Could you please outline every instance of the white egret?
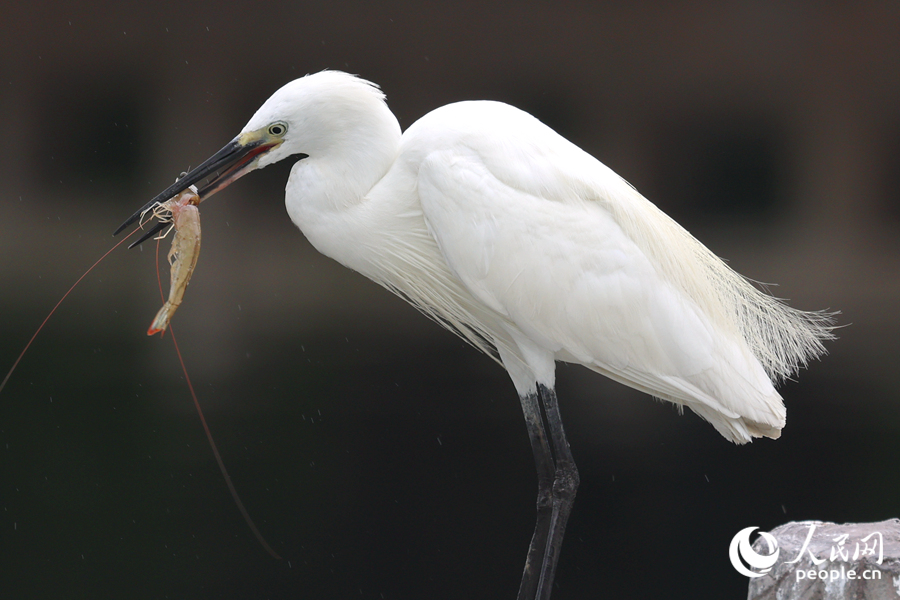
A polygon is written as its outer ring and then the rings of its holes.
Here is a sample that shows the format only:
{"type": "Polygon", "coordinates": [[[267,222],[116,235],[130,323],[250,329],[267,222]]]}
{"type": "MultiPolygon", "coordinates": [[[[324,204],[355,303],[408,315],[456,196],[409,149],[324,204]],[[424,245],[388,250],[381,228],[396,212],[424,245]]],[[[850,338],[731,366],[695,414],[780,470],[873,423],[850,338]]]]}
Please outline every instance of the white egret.
{"type": "MultiPolygon", "coordinates": [[[[200,194],[203,200],[250,171],[290,157],[296,159],[285,190],[288,215],[318,250],[384,286],[497,360],[508,370],[521,401],[539,475],[537,519],[518,598],[549,598],[559,552],[579,478],[565,435],[554,390],[556,360],[578,363],[622,383],[694,411],[732,442],[744,443],[759,435],[777,439],[785,422],[785,407],[773,384],[824,351],[822,341],[832,337],[830,314],[795,310],[756,289],[610,169],[525,112],[502,103],[482,101],[461,102],[435,109],[403,133],[377,85],[345,73],[329,70],[292,81],[274,93],[229,144],[148,204],[168,199],[192,184],[211,178],[200,194]]],[[[138,219],[139,210],[119,230],[138,219]]]]}

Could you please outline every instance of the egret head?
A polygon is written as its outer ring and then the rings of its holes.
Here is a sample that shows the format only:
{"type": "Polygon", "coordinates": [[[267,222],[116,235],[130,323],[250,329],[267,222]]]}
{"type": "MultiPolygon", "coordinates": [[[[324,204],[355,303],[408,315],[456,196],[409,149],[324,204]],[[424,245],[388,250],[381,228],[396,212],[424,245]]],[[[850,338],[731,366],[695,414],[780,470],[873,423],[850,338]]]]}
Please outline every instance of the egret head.
{"type": "Polygon", "coordinates": [[[358,131],[371,125],[370,118],[373,112],[385,111],[384,95],[375,84],[340,71],[325,71],[294,80],[276,91],[256,112],[243,129],[238,139],[245,138],[249,144],[258,139],[272,145],[268,151],[258,157],[254,166],[261,168],[289,157],[322,157],[342,146],[358,131]]]}
{"type": "MultiPolygon", "coordinates": [[[[139,218],[147,209],[176,195],[191,185],[207,180],[206,185],[198,185],[201,202],[248,173],[289,157],[301,158],[322,156],[356,142],[354,135],[372,124],[370,115],[385,113],[390,114],[384,102],[384,95],[375,84],[340,71],[324,71],[294,80],[276,91],[256,112],[239,135],[203,163],[171,185],[124,222],[115,233],[119,232],[139,218]]],[[[399,137],[399,128],[391,115],[391,120],[399,137]]]]}

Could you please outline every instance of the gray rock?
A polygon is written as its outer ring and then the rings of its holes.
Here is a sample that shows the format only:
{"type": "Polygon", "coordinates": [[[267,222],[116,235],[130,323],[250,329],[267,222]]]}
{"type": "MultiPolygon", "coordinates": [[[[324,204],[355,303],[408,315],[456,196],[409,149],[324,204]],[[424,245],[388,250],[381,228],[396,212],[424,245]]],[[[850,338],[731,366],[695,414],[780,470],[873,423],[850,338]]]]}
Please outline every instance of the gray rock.
{"type": "MultiPolygon", "coordinates": [[[[790,522],[769,532],[777,541],[778,558],[769,572],[762,576],[750,578],[748,600],[900,600],[900,520],[892,519],[875,523],[862,523],[838,524],[816,521],[790,522]]],[[[771,555],[775,550],[761,534],[752,545],[753,550],[763,557],[771,555]]],[[[749,570],[758,573],[763,570],[749,566],[749,570]]],[[[746,562],[747,552],[739,552],[746,562]]]]}

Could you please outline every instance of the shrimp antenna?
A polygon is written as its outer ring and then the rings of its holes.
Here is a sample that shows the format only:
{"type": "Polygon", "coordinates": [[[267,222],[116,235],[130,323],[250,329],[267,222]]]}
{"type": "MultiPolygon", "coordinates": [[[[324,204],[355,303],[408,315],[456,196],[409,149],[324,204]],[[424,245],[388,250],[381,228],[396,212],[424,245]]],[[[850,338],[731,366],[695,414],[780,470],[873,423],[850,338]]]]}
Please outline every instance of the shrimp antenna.
{"type": "MultiPolygon", "coordinates": [[[[168,328],[190,393],[215,459],[224,478],[227,486],[238,509],[253,534],[269,555],[278,560],[282,559],[266,541],[249,514],[242,502],[222,459],[206,421],[197,396],[190,379],[171,324],[168,328]]],[[[165,299],[159,274],[159,242],[157,242],[156,262],[157,270],[157,277],[161,296],[165,299]]]]}
{"type": "Polygon", "coordinates": [[[172,224],[171,222],[167,221],[159,221],[143,235],[137,240],[132,243],[128,246],[128,249],[131,249],[139,245],[148,239],[154,236],[161,231],[172,224]]]}
{"type": "Polygon", "coordinates": [[[219,452],[200,406],[199,401],[191,382],[171,325],[169,325],[168,330],[170,334],[183,370],[184,376],[213,454],[233,499],[243,518],[253,534],[269,555],[276,559],[281,560],[280,555],[276,553],[266,541],[254,522],[243,504],[223,461],[219,452]]]}
{"type": "Polygon", "coordinates": [[[38,334],[54,313],[61,304],[81,281],[102,261],[111,253],[140,229],[137,228],[117,243],[105,253],[92,265],[83,273],[60,299],[45,318],[30,339],[0,384],[0,393],[2,391],[21,360],[38,334]]]}

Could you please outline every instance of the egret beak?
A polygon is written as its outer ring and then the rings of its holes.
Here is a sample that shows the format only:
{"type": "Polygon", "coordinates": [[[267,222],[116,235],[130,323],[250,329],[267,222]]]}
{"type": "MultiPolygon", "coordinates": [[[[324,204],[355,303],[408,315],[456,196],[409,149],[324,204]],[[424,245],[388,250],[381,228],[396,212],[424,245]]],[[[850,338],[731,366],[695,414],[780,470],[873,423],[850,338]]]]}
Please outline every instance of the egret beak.
{"type": "MultiPolygon", "coordinates": [[[[256,168],[259,156],[281,144],[283,140],[269,138],[263,131],[242,133],[208,159],[167,188],[133,214],[118,227],[113,235],[117,234],[136,221],[149,209],[159,203],[163,203],[192,185],[209,178],[209,182],[198,191],[201,202],[256,168]]],[[[132,245],[136,245],[146,237],[132,245]]]]}

